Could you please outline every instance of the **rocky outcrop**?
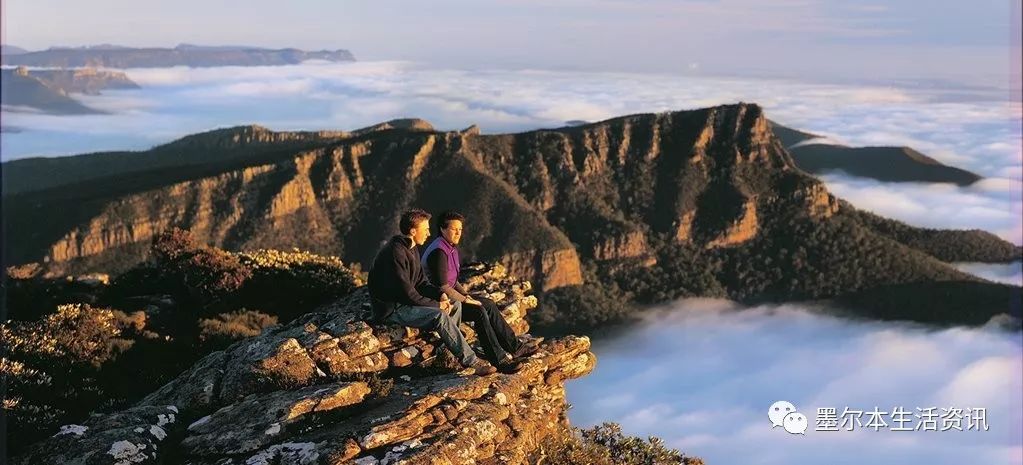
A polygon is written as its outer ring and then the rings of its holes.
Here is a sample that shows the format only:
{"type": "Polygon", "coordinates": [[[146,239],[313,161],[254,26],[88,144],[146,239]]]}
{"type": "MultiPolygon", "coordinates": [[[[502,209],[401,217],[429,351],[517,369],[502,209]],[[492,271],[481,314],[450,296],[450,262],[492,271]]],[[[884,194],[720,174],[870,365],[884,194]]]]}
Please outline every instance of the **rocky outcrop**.
{"type": "Polygon", "coordinates": [[[289,131],[274,131],[260,125],[247,125],[209,131],[191,136],[187,136],[161,147],[165,149],[192,150],[198,149],[205,150],[231,150],[243,148],[253,148],[265,145],[278,145],[286,147],[290,144],[299,143],[322,142],[341,139],[350,135],[343,131],[307,131],[303,132],[289,131]]]}
{"type": "Polygon", "coordinates": [[[98,70],[94,68],[34,70],[29,71],[24,67],[20,67],[16,70],[26,76],[30,74],[45,83],[52,88],[59,89],[66,93],[80,93],[90,95],[99,95],[102,90],[113,89],[139,89],[140,87],[123,72],[104,70],[98,70]]]}
{"type": "Polygon", "coordinates": [[[803,189],[797,190],[793,195],[795,199],[803,201],[803,204],[810,216],[816,219],[824,219],[830,217],[839,211],[840,205],[839,200],[832,195],[820,184],[813,184],[803,189]]]}
{"type": "Polygon", "coordinates": [[[738,104],[687,112],[627,116],[589,125],[516,135],[514,139],[492,141],[485,136],[467,140],[468,149],[479,154],[483,165],[515,186],[530,204],[544,212],[575,243],[596,260],[634,258],[648,253],[645,244],[651,236],[662,234],[705,245],[731,234],[728,229],[750,208],[745,199],[757,199],[757,203],[775,201],[792,177],[800,177],[786,152],[775,139],[761,109],[757,105],[738,104]],[[637,232],[637,224],[649,225],[649,231],[637,232]],[[719,195],[723,192],[736,192],[740,195],[719,195]]]}
{"type": "Polygon", "coordinates": [[[682,214],[678,220],[674,224],[676,228],[674,236],[677,242],[688,242],[692,237],[692,232],[695,215],[695,211],[690,211],[682,214]]]}
{"type": "Polygon", "coordinates": [[[731,223],[721,235],[707,243],[706,247],[711,248],[739,244],[747,241],[751,239],[757,234],[758,228],[758,223],[756,207],[756,200],[750,199],[744,203],[739,217],[731,223]]]}
{"type": "Polygon", "coordinates": [[[67,91],[59,87],[44,81],[25,68],[1,70],[3,86],[0,90],[0,100],[7,111],[16,111],[26,109],[33,111],[63,115],[103,114],[103,112],[84,105],[68,95],[67,91]]]}
{"type": "Polygon", "coordinates": [[[575,249],[568,248],[559,250],[548,251],[540,250],[529,252],[520,252],[506,255],[499,260],[510,270],[513,275],[526,276],[540,276],[540,290],[545,291],[559,287],[579,284],[583,283],[580,262],[575,249]]]}
{"type": "Polygon", "coordinates": [[[645,236],[639,230],[603,238],[595,243],[591,254],[597,260],[620,260],[630,258],[644,257],[650,253],[645,236]]]}
{"type": "MultiPolygon", "coordinates": [[[[587,374],[596,363],[586,338],[571,336],[543,342],[540,351],[524,361],[517,373],[480,376],[450,370],[455,358],[430,334],[404,327],[372,325],[363,320],[367,298],[364,289],[289,323],[211,354],[133,407],[118,412],[95,415],[79,425],[68,425],[12,462],[18,464],[74,463],[105,464],[185,463],[208,464],[473,463],[521,463],[539,442],[565,424],[564,381],[587,374]]],[[[509,278],[502,266],[476,266],[471,269],[467,285],[498,302],[503,314],[519,335],[529,330],[523,316],[537,305],[529,283],[509,278]]],[[[475,337],[470,327],[462,325],[472,341],[475,337]]]]}
{"type": "Polygon", "coordinates": [[[154,463],[166,450],[165,442],[169,433],[182,428],[176,407],[171,406],[137,406],[116,413],[94,416],[81,425],[65,425],[55,435],[44,442],[45,446],[39,447],[28,454],[14,459],[12,463],[35,464],[100,464],[125,465],[147,463],[154,463]]]}
{"type": "Polygon", "coordinates": [[[363,135],[378,131],[382,131],[394,129],[417,131],[426,131],[430,132],[434,131],[433,126],[427,121],[417,118],[404,118],[402,119],[397,119],[382,123],[377,124],[353,131],[353,135],[363,135]]]}

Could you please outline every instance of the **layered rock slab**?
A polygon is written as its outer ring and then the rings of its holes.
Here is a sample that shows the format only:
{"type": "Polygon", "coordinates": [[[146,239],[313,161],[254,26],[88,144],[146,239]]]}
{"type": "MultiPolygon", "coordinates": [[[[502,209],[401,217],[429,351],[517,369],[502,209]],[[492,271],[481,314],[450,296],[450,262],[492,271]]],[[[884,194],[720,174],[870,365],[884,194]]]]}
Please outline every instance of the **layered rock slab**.
{"type": "MultiPolygon", "coordinates": [[[[81,425],[68,425],[57,435],[33,446],[13,463],[21,464],[54,463],[110,464],[159,463],[227,464],[400,463],[519,463],[545,436],[566,423],[563,381],[587,374],[596,363],[586,337],[569,337],[546,341],[531,358],[524,360],[518,373],[477,376],[450,369],[458,364],[433,333],[402,327],[376,325],[365,322],[367,297],[363,288],[346,298],[208,356],[133,407],[116,413],[96,414],[81,425]]],[[[529,331],[524,316],[538,305],[528,282],[511,279],[501,265],[470,267],[467,286],[494,299],[518,335],[529,331]]],[[[463,330],[474,340],[473,329],[463,324],[463,330]]]]}

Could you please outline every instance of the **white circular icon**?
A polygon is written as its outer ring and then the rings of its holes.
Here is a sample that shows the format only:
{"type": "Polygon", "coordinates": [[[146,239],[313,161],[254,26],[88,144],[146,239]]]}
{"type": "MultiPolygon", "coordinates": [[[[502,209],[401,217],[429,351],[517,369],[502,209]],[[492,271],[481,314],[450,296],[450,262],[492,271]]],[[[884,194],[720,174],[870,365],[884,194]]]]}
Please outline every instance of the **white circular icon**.
{"type": "Polygon", "coordinates": [[[792,434],[804,434],[808,426],[806,416],[798,412],[793,411],[785,416],[783,419],[784,430],[792,434]]]}
{"type": "Polygon", "coordinates": [[[783,426],[783,420],[787,414],[797,411],[795,407],[792,403],[785,401],[776,401],[769,409],[769,417],[772,423],[773,427],[783,426]]]}

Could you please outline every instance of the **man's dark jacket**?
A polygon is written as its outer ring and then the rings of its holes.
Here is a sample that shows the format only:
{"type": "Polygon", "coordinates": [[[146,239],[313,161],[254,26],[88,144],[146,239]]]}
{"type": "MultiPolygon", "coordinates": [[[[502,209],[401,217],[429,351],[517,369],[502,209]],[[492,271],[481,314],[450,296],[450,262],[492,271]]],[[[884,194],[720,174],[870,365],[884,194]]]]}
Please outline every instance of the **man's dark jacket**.
{"type": "Polygon", "coordinates": [[[409,237],[396,234],[378,253],[369,274],[368,288],[373,304],[374,317],[379,321],[387,318],[398,304],[413,306],[439,307],[440,289],[428,282],[421,267],[418,251],[409,237]]]}

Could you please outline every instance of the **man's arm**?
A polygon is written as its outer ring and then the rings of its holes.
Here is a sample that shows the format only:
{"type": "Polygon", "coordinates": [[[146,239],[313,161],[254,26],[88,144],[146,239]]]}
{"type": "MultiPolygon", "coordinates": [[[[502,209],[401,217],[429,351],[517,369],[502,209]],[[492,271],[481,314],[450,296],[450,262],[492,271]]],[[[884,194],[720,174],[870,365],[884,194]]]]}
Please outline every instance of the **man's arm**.
{"type": "Polygon", "coordinates": [[[439,282],[432,283],[439,286],[440,290],[452,300],[458,302],[464,302],[467,297],[467,293],[459,292],[458,288],[462,287],[455,281],[457,288],[447,283],[443,282],[448,273],[447,256],[446,252],[438,248],[433,250],[427,257],[427,266],[429,270],[429,275],[439,282]]]}
{"type": "Polygon", "coordinates": [[[418,291],[416,287],[410,280],[411,271],[407,256],[396,247],[394,249],[393,256],[396,278],[399,282],[403,292],[412,304],[418,306],[439,307],[440,305],[438,301],[424,296],[418,291]]]}

